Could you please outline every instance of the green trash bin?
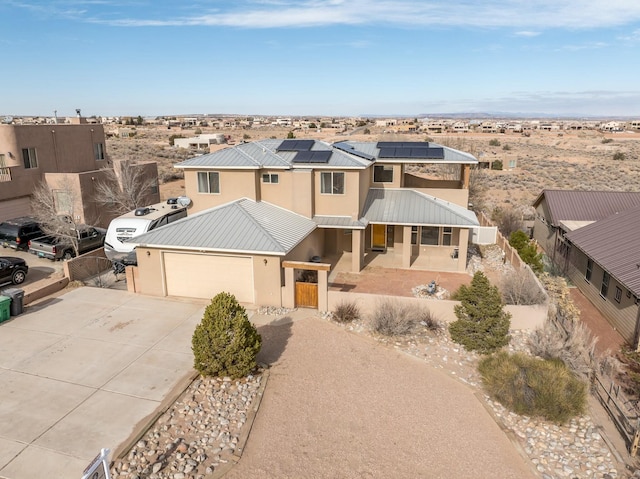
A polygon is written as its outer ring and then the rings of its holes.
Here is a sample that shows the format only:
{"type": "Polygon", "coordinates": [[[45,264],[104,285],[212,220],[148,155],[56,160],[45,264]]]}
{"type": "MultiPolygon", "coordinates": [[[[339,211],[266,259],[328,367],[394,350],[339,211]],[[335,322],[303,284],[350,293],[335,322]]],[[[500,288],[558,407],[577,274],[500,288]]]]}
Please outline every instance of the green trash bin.
{"type": "Polygon", "coordinates": [[[10,319],[10,308],[11,298],[6,296],[0,296],[0,322],[2,322],[10,319]]]}

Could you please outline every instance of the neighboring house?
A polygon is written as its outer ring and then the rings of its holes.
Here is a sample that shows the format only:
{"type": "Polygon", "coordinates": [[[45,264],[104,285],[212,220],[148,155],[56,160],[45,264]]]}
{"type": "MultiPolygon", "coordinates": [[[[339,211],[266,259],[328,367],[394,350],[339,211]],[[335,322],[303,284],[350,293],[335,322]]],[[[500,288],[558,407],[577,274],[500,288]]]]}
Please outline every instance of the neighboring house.
{"type": "Polygon", "coordinates": [[[226,137],[222,134],[202,134],[194,137],[184,138],[174,138],[174,146],[181,148],[189,149],[208,150],[212,144],[221,144],[226,143],[226,137]]]}
{"type": "MultiPolygon", "coordinates": [[[[28,125],[0,125],[0,220],[32,214],[31,197],[35,188],[42,182],[46,182],[53,191],[61,213],[69,213],[67,209],[72,207],[75,222],[106,226],[112,217],[106,210],[95,203],[95,184],[106,178],[105,169],[112,167],[107,155],[103,125],[86,123],[83,117],[72,118],[72,124],[28,125]],[[69,197],[71,192],[76,204],[70,206],[69,197]]],[[[145,174],[153,174],[154,169],[145,166],[145,174]]],[[[151,199],[159,200],[159,195],[157,191],[151,199]]]]}
{"type": "Polygon", "coordinates": [[[345,255],[350,257],[351,271],[360,272],[368,255],[388,255],[396,267],[451,271],[465,271],[469,231],[480,226],[475,214],[467,209],[470,168],[478,162],[472,155],[431,143],[405,142],[342,142],[333,144],[312,140],[282,140],[271,139],[242,144],[190,159],[176,165],[185,174],[185,193],[193,202],[189,217],[136,238],[138,265],[135,290],[148,294],[209,298],[223,289],[235,294],[240,301],[263,305],[294,306],[293,291],[294,270],[318,269],[320,295],[327,280],[325,264],[345,255]],[[446,164],[458,169],[459,177],[455,180],[428,179],[407,172],[407,165],[446,164]]]}
{"type": "Polygon", "coordinates": [[[640,192],[576,191],[544,190],[535,202],[536,216],[534,228],[534,237],[545,251],[547,255],[595,305],[611,325],[634,347],[638,347],[639,328],[640,268],[640,192]]]}

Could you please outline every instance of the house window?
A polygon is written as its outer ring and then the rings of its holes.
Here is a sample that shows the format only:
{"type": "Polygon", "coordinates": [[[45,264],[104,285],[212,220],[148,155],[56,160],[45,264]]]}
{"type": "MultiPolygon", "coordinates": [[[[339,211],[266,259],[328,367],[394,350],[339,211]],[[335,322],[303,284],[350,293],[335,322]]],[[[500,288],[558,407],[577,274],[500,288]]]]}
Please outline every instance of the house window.
{"type": "Polygon", "coordinates": [[[219,174],[218,172],[198,172],[198,193],[205,193],[218,194],[220,193],[219,174]]]}
{"type": "Polygon", "coordinates": [[[608,291],[610,276],[606,271],[603,274],[602,282],[601,284],[600,295],[605,298],[606,298],[608,291]]]}
{"type": "Polygon", "coordinates": [[[591,280],[593,269],[593,261],[589,259],[587,262],[587,265],[585,275],[585,280],[588,282],[592,281],[591,280]]]}
{"type": "Polygon", "coordinates": [[[95,143],[94,146],[94,154],[95,160],[104,160],[105,158],[104,146],[103,143],[95,143]]]}
{"type": "Polygon", "coordinates": [[[418,230],[418,226],[412,226],[411,229],[411,244],[413,245],[417,245],[418,230]]]}
{"type": "Polygon", "coordinates": [[[340,172],[321,172],[321,194],[344,194],[344,173],[340,172]]]}
{"type": "Polygon", "coordinates": [[[263,173],[262,178],[263,183],[278,184],[279,182],[279,178],[278,174],[264,174],[263,173]]]}
{"type": "Polygon", "coordinates": [[[442,240],[442,245],[446,246],[450,246],[452,241],[452,227],[443,227],[442,240]]]}
{"type": "Polygon", "coordinates": [[[10,169],[6,167],[5,159],[5,155],[4,154],[0,154],[0,182],[12,181],[11,180],[11,174],[10,169]]]}
{"type": "Polygon", "coordinates": [[[420,245],[438,245],[439,241],[439,227],[427,227],[423,226],[421,229],[421,234],[420,245]]]}
{"type": "Polygon", "coordinates": [[[374,165],[374,177],[373,181],[377,183],[389,183],[393,182],[393,165],[374,165]]]}
{"type": "Polygon", "coordinates": [[[616,287],[615,298],[616,302],[620,303],[621,302],[622,292],[621,288],[617,286],[616,287]]]}
{"type": "Polygon", "coordinates": [[[157,179],[153,181],[153,182],[149,187],[151,194],[157,194],[159,191],[159,186],[158,181],[157,179]]]}
{"type": "Polygon", "coordinates": [[[24,165],[25,169],[37,168],[38,166],[37,160],[36,149],[34,148],[23,148],[22,151],[24,165]]]}
{"type": "Polygon", "coordinates": [[[626,291],[626,296],[627,298],[631,298],[631,291],[629,290],[626,291]]]}

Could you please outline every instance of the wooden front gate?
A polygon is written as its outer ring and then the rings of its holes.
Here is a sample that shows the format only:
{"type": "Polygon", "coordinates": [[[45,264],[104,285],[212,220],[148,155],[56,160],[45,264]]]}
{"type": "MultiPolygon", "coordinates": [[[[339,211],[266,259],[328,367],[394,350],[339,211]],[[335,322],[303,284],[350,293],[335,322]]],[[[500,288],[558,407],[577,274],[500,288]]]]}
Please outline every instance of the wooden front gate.
{"type": "Polygon", "coordinates": [[[303,307],[318,308],[318,284],[316,283],[296,281],[295,286],[295,301],[296,307],[303,307]]]}

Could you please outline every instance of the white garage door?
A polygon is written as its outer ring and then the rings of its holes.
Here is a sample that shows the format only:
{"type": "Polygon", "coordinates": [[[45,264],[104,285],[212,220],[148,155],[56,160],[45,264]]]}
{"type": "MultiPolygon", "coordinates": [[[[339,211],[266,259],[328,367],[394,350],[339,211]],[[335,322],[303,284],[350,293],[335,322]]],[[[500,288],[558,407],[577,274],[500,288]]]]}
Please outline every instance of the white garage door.
{"type": "Polygon", "coordinates": [[[167,294],[171,296],[177,296],[210,299],[220,292],[227,292],[233,294],[239,302],[254,303],[253,261],[251,257],[228,256],[182,253],[166,253],[164,255],[164,265],[167,294]]]}
{"type": "Polygon", "coordinates": [[[15,218],[22,216],[27,216],[31,214],[31,204],[29,195],[24,197],[3,201],[0,202],[0,221],[15,218]]]}

